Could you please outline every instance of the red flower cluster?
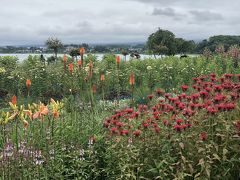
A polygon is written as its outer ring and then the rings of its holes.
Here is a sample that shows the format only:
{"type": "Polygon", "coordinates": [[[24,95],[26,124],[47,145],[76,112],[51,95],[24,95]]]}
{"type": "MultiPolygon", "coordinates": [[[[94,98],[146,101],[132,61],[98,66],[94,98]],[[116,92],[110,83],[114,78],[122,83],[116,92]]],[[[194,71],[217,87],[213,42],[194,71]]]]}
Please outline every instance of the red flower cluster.
{"type": "MultiPolygon", "coordinates": [[[[108,128],[110,135],[118,135],[123,136],[138,137],[147,132],[150,132],[154,134],[160,134],[161,129],[168,128],[180,133],[187,130],[192,127],[192,117],[199,113],[213,116],[225,111],[231,111],[235,109],[236,105],[240,98],[240,75],[226,74],[218,79],[215,74],[211,74],[208,76],[201,76],[197,78],[193,78],[194,83],[192,87],[185,85],[181,86],[183,93],[176,95],[166,93],[160,89],[156,89],[155,94],[148,95],[146,99],[151,100],[155,99],[152,104],[144,105],[139,105],[137,109],[129,108],[118,111],[103,122],[104,127],[108,128]]],[[[202,141],[207,140],[207,133],[202,132],[199,136],[202,141]]],[[[240,133],[240,121],[236,126],[240,133]]]]}

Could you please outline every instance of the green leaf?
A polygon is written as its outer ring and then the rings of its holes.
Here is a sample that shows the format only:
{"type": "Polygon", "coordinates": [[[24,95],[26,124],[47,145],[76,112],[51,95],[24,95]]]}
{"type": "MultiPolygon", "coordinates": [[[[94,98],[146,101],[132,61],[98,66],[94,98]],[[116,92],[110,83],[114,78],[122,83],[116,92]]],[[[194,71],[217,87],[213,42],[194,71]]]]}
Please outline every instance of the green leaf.
{"type": "Polygon", "coordinates": [[[204,151],[205,151],[205,149],[200,147],[198,150],[198,153],[200,153],[204,151]]]}
{"type": "Polygon", "coordinates": [[[223,150],[223,160],[225,161],[227,159],[226,155],[228,152],[228,151],[225,147],[223,150]]]}
{"type": "Polygon", "coordinates": [[[198,173],[193,177],[196,178],[198,177],[202,174],[200,172],[198,173]]]}
{"type": "Polygon", "coordinates": [[[182,148],[180,149],[184,149],[184,145],[181,141],[179,144],[179,146],[182,148]]]}
{"type": "Polygon", "coordinates": [[[221,159],[217,154],[213,154],[214,158],[220,161],[221,161],[221,159]]]}
{"type": "Polygon", "coordinates": [[[186,162],[186,158],[183,156],[181,156],[181,160],[182,159],[185,164],[186,162]]]}
{"type": "Polygon", "coordinates": [[[210,172],[211,172],[209,168],[206,168],[205,170],[208,177],[210,177],[210,172]]]}
{"type": "Polygon", "coordinates": [[[201,160],[200,158],[198,165],[201,165],[202,166],[205,162],[203,158],[201,160]]]}

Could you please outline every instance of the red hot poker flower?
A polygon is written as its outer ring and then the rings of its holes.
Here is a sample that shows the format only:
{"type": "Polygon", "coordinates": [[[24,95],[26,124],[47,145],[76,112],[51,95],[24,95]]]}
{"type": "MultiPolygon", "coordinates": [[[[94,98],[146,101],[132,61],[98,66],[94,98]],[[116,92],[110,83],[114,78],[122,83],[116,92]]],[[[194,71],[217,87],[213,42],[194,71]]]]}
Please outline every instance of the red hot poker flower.
{"type": "Polygon", "coordinates": [[[97,93],[96,92],[96,88],[97,88],[95,84],[94,86],[93,84],[92,89],[93,94],[97,93]]]}
{"type": "Polygon", "coordinates": [[[73,70],[73,64],[71,62],[69,65],[69,72],[72,76],[73,70]]]}
{"type": "Polygon", "coordinates": [[[26,86],[29,92],[29,90],[31,85],[31,81],[32,80],[28,79],[26,81],[26,86]]]}
{"type": "Polygon", "coordinates": [[[17,103],[17,97],[14,95],[11,100],[11,103],[14,105],[18,104],[17,103]]]}
{"type": "Polygon", "coordinates": [[[63,57],[64,68],[64,72],[66,72],[66,69],[67,57],[65,54],[63,57]]]}
{"type": "Polygon", "coordinates": [[[129,84],[132,86],[134,86],[135,82],[135,78],[133,73],[131,73],[129,81],[129,84]]]}
{"type": "Polygon", "coordinates": [[[79,69],[82,65],[82,60],[78,60],[77,62],[78,66],[79,69]]]}
{"type": "Polygon", "coordinates": [[[103,81],[101,82],[105,81],[105,75],[103,74],[101,74],[100,79],[100,81],[103,81]]]}
{"type": "Polygon", "coordinates": [[[121,60],[120,56],[116,56],[116,64],[119,66],[121,60]]]}
{"type": "Polygon", "coordinates": [[[79,51],[81,56],[82,55],[86,52],[85,51],[84,47],[81,47],[79,51]]]}
{"type": "Polygon", "coordinates": [[[64,54],[63,59],[64,64],[66,64],[67,60],[67,56],[65,55],[64,54]]]}

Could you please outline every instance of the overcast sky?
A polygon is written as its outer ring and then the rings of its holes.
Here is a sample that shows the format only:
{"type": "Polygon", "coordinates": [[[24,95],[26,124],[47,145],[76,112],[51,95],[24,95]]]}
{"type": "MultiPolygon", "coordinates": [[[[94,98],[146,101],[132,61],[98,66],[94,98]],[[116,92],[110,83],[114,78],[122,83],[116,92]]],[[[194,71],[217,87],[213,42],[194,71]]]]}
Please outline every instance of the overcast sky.
{"type": "Polygon", "coordinates": [[[240,13],[239,9],[240,5],[240,0],[158,0],[0,0],[0,45],[44,44],[47,38],[51,36],[59,38],[65,43],[99,43],[132,42],[145,42],[150,34],[157,30],[158,27],[172,31],[179,37],[196,40],[207,38],[212,35],[225,34],[235,35],[240,35],[240,25],[239,21],[240,13]]]}

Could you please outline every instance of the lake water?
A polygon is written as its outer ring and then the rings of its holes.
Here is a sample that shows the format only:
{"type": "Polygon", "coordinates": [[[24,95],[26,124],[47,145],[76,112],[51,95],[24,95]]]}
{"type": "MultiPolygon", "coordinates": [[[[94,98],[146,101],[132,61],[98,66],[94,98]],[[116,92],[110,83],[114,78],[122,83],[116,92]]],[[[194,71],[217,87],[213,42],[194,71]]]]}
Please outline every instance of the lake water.
{"type": "MultiPolygon", "coordinates": [[[[28,58],[29,55],[36,56],[40,56],[40,54],[0,54],[0,56],[14,56],[18,58],[20,60],[18,61],[22,61],[28,58]]],[[[143,59],[150,58],[154,58],[154,56],[152,55],[140,54],[142,60],[143,59]]],[[[97,58],[97,60],[102,60],[102,59],[104,55],[105,54],[94,54],[97,58]]],[[[53,54],[43,54],[45,58],[45,59],[51,56],[53,56],[53,54]]],[[[129,54],[127,57],[126,55],[126,59],[129,60],[131,58],[129,54]]],[[[63,56],[63,54],[58,54],[58,56],[63,56]]],[[[156,56],[157,58],[161,58],[161,56],[156,56]]],[[[198,56],[196,55],[189,55],[192,56],[198,56]]],[[[181,55],[175,55],[178,57],[181,55]]],[[[120,55],[120,56],[124,57],[121,55],[120,55]]]]}

